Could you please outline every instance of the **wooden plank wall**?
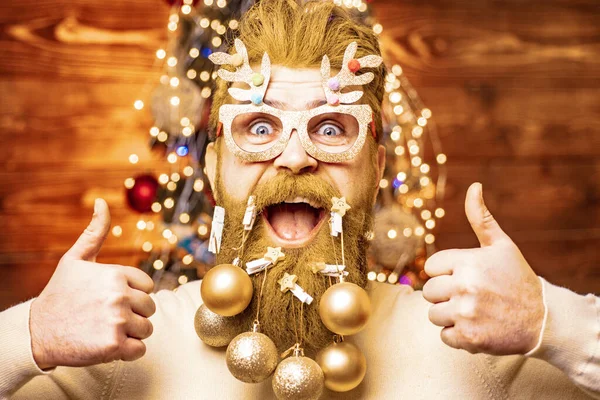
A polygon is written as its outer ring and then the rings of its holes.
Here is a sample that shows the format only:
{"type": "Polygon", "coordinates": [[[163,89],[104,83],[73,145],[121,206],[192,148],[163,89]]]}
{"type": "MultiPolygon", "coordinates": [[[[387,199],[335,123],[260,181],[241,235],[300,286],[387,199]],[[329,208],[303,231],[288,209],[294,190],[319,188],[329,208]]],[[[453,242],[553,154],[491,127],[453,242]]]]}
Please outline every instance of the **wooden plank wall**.
{"type": "MultiPolygon", "coordinates": [[[[389,58],[399,62],[427,106],[432,110],[448,160],[447,215],[438,235],[440,248],[473,246],[477,243],[464,217],[463,202],[467,186],[475,180],[483,182],[487,203],[503,227],[515,240],[536,271],[552,281],[580,292],[600,292],[600,7],[596,0],[467,1],[463,0],[414,1],[378,0],[370,3],[384,28],[384,46],[389,58]]],[[[114,223],[125,227],[123,238],[109,237],[98,261],[132,264],[138,255],[130,234],[138,217],[124,205],[122,180],[144,171],[164,171],[164,162],[149,153],[145,140],[152,119],[132,109],[133,100],[146,95],[160,72],[154,65],[154,51],[164,42],[168,8],[161,0],[100,1],[96,0],[8,0],[0,3],[0,277],[0,310],[38,294],[48,281],[59,258],[89,222],[94,197],[103,196],[110,204],[114,223]],[[127,163],[129,153],[138,153],[141,162],[136,165],[127,163]]]]}

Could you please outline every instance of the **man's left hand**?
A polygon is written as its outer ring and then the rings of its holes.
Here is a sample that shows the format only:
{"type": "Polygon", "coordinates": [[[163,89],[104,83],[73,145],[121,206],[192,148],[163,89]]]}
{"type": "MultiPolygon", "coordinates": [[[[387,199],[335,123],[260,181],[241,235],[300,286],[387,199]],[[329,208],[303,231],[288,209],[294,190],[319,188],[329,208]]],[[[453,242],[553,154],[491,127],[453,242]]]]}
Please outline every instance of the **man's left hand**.
{"type": "Polygon", "coordinates": [[[474,183],[468,189],[465,204],[466,215],[482,247],[471,249],[453,249],[438,252],[429,258],[425,265],[425,271],[431,278],[423,288],[423,297],[433,304],[429,311],[429,319],[436,325],[443,327],[441,334],[442,341],[452,347],[475,353],[481,352],[496,355],[525,354],[537,345],[544,315],[541,282],[524,258],[517,246],[500,227],[487,208],[483,200],[481,183],[474,183]]]}

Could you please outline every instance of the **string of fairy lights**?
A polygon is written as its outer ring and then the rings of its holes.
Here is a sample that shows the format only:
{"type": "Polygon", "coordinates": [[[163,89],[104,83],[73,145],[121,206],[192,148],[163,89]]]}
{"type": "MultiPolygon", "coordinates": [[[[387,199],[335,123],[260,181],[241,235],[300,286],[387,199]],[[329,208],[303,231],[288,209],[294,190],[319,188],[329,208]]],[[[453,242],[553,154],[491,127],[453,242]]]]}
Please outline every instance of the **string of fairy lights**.
{"type": "MultiPolygon", "coordinates": [[[[149,206],[150,215],[138,220],[133,231],[136,236],[135,245],[147,254],[156,252],[151,261],[154,272],[160,272],[167,266],[172,248],[179,244],[183,238],[193,234],[201,242],[209,239],[211,220],[209,213],[192,210],[193,196],[204,195],[207,184],[201,162],[190,155],[194,152],[200,153],[207,140],[205,130],[207,114],[199,111],[208,108],[216,74],[210,62],[199,62],[228,42],[226,38],[234,36],[239,23],[237,18],[226,13],[232,0],[206,0],[195,6],[193,0],[185,0],[171,9],[167,24],[168,40],[166,45],[156,50],[155,59],[163,71],[151,102],[151,107],[146,106],[147,94],[132,102],[134,109],[141,112],[150,108],[157,122],[149,130],[150,144],[163,146],[170,170],[159,175],[157,181],[161,194],[149,206]],[[184,21],[203,34],[204,45],[192,45],[181,51],[181,27],[184,21]],[[165,212],[170,213],[170,220],[164,217],[165,212]]],[[[408,239],[416,246],[425,249],[425,257],[435,251],[435,231],[445,213],[442,204],[446,179],[446,155],[442,153],[431,111],[425,107],[398,65],[391,65],[385,83],[386,96],[383,103],[384,143],[388,151],[386,172],[380,183],[379,209],[391,209],[415,217],[414,225],[399,223],[386,229],[382,234],[375,229],[373,243],[403,246],[408,239]]],[[[420,267],[410,274],[403,272],[412,260],[387,265],[376,258],[371,260],[369,279],[417,286],[428,279],[420,267]]],[[[347,8],[372,25],[374,32],[380,36],[383,31],[382,25],[371,20],[367,4],[361,0],[333,0],[335,4],[347,8]]],[[[185,251],[178,256],[183,268],[193,266],[199,259],[198,252],[185,251]]],[[[130,190],[136,186],[137,178],[129,177],[124,181],[125,189],[130,190]]],[[[179,273],[176,284],[184,284],[190,279],[189,274],[179,273]]],[[[115,226],[111,232],[117,237],[125,234],[122,226],[115,226]]],[[[128,162],[136,165],[140,160],[138,154],[131,154],[128,162]]],[[[411,249],[412,253],[419,254],[418,249],[411,249]]]]}
{"type": "MultiPolygon", "coordinates": [[[[385,85],[386,96],[383,103],[384,143],[388,152],[386,172],[379,184],[381,192],[380,201],[386,207],[395,206],[395,212],[404,212],[418,216],[419,222],[413,226],[399,225],[389,228],[385,233],[383,238],[372,238],[392,243],[417,237],[417,246],[422,238],[427,256],[435,251],[435,229],[439,224],[438,220],[444,217],[445,211],[441,206],[444,197],[447,172],[445,165],[448,157],[441,151],[441,144],[432,117],[432,111],[425,107],[414,89],[404,75],[400,65],[395,64],[389,69],[385,85]],[[426,162],[426,152],[428,144],[431,148],[435,164],[434,168],[426,162]],[[431,178],[435,173],[436,179],[431,178]]],[[[422,268],[418,268],[418,276],[411,279],[406,275],[400,275],[407,263],[397,263],[393,268],[386,268],[376,264],[368,274],[368,280],[387,281],[392,284],[399,282],[413,286],[417,280],[425,281],[427,277],[422,268]]]]}

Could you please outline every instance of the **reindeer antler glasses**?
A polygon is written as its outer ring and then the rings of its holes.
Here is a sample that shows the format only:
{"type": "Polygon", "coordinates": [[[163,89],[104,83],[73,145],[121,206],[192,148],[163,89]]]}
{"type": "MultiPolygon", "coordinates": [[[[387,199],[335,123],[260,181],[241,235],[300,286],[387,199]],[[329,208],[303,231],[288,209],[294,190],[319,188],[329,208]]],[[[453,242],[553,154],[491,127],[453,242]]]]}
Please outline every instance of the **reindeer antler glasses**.
{"type": "MultiPolygon", "coordinates": [[[[345,93],[340,92],[347,86],[368,84],[373,78],[373,73],[369,72],[356,76],[355,72],[364,67],[377,67],[382,61],[381,57],[373,55],[366,56],[357,60],[353,58],[357,48],[356,42],[350,43],[345,52],[341,71],[334,77],[330,77],[330,63],[328,57],[324,55],[321,66],[322,85],[328,104],[304,111],[286,111],[275,108],[262,102],[268,85],[271,67],[268,55],[264,53],[261,65],[261,73],[255,73],[249,65],[247,51],[241,40],[235,39],[236,54],[214,53],[209,58],[217,65],[229,64],[236,68],[235,72],[219,69],[218,74],[222,79],[232,82],[242,82],[249,85],[251,89],[229,88],[230,96],[239,101],[250,101],[252,104],[226,104],[221,106],[219,112],[220,124],[228,149],[237,156],[245,161],[254,162],[266,161],[276,157],[284,151],[294,129],[298,132],[300,140],[306,152],[320,161],[333,163],[346,161],[355,157],[363,147],[369,127],[372,122],[372,108],[367,105],[350,105],[362,97],[363,91],[359,90],[345,93]]],[[[375,137],[374,127],[372,131],[375,137]]]]}

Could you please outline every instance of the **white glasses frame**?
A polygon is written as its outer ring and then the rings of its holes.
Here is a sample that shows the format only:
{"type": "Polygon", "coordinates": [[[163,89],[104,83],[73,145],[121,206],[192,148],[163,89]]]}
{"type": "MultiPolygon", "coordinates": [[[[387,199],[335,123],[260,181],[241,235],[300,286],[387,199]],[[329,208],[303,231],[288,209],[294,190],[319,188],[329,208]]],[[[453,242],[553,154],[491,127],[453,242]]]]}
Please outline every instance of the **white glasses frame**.
{"type": "Polygon", "coordinates": [[[370,105],[346,105],[342,104],[334,106],[327,104],[309,110],[297,111],[291,111],[281,110],[263,103],[259,105],[249,104],[223,104],[219,110],[219,119],[222,124],[222,128],[226,145],[231,152],[241,159],[250,162],[260,162],[272,159],[280,155],[284,150],[291,136],[292,131],[296,128],[303,148],[308,154],[319,161],[330,163],[339,163],[353,159],[361,150],[366,140],[367,132],[372,121],[373,113],[370,105]],[[359,129],[358,136],[354,144],[348,149],[339,153],[329,153],[315,146],[310,139],[307,129],[308,124],[311,118],[326,113],[339,113],[351,115],[357,120],[359,129]],[[259,152],[248,152],[239,147],[233,137],[231,129],[234,118],[245,113],[262,113],[274,116],[282,122],[282,133],[280,137],[269,149],[259,152]]]}

